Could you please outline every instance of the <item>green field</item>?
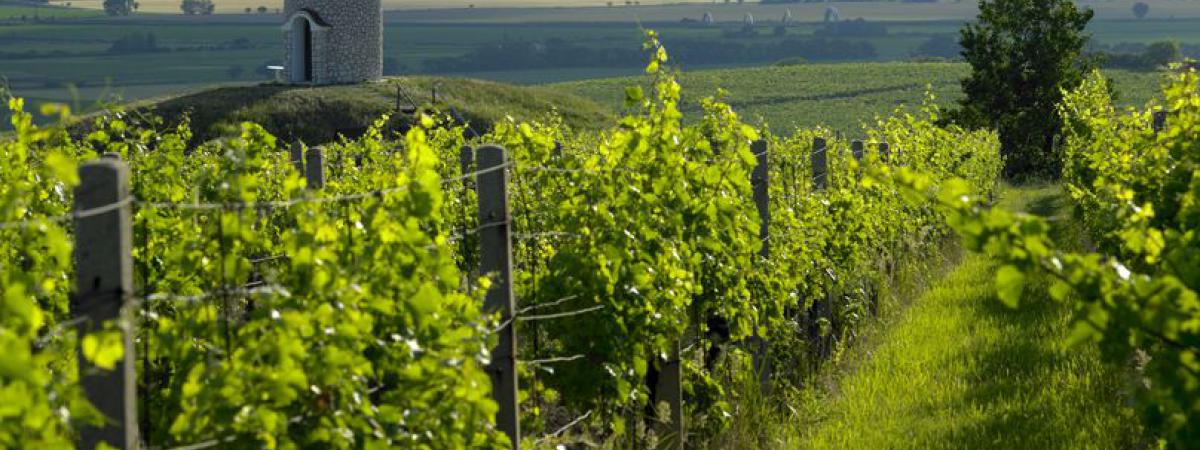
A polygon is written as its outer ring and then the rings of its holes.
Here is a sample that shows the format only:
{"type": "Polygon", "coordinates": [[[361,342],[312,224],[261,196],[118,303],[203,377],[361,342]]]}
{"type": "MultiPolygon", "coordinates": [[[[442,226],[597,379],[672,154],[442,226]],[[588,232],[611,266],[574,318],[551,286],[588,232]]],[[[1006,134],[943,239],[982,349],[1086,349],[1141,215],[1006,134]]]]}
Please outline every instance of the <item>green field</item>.
{"type": "MultiPolygon", "coordinates": [[[[826,126],[855,135],[874,118],[888,115],[899,107],[912,111],[925,100],[927,91],[933,93],[939,105],[949,106],[960,97],[959,80],[968,73],[968,67],[961,63],[884,62],[875,63],[815,64],[781,67],[762,67],[685,71],[680,74],[685,91],[690,95],[684,99],[684,111],[693,117],[699,112],[699,99],[717,94],[719,89],[726,91],[726,99],[743,118],[751,122],[768,124],[774,133],[789,134],[798,127],[826,126]]],[[[86,87],[76,93],[55,88],[24,91],[33,105],[44,101],[65,102],[77,110],[86,110],[94,106],[88,99],[106,97],[110,99],[161,97],[178,91],[199,90],[188,84],[148,84],[122,87],[86,87]]],[[[621,94],[625,86],[645,83],[646,79],[628,70],[621,69],[608,72],[611,78],[548,84],[544,92],[587,98],[612,111],[620,110],[623,100],[621,94]]],[[[1162,74],[1111,70],[1106,73],[1113,78],[1121,102],[1125,105],[1142,105],[1157,97],[1162,74]]],[[[499,79],[512,74],[511,82],[537,76],[546,82],[579,78],[592,73],[531,71],[527,73],[481,73],[468,75],[499,79]]],[[[452,78],[444,78],[443,93],[468,102],[480,93],[478,85],[452,78]]],[[[197,71],[209,71],[217,77],[222,69],[218,64],[206,67],[196,66],[197,71]]],[[[386,104],[369,110],[382,113],[386,104]]],[[[415,92],[426,92],[425,87],[413,86],[415,92]]]]}
{"type": "MultiPolygon", "coordinates": [[[[962,96],[958,81],[969,73],[969,67],[962,63],[919,63],[895,62],[810,65],[684,72],[681,77],[684,91],[696,95],[715,95],[720,87],[728,92],[726,99],[742,117],[753,122],[766,122],[775,133],[787,134],[798,127],[826,126],[851,134],[857,133],[865,122],[888,115],[899,107],[915,108],[924,102],[928,85],[940,105],[949,105],[962,96]]],[[[645,81],[635,76],[555,84],[554,88],[593,99],[616,108],[621,107],[623,87],[645,81]]],[[[1141,105],[1158,96],[1161,74],[1123,71],[1109,71],[1124,105],[1141,105]]],[[[694,114],[699,111],[699,97],[685,98],[684,111],[694,114]]]]}
{"type": "MultiPolygon", "coordinates": [[[[764,118],[777,130],[820,123],[847,130],[900,104],[918,104],[928,83],[944,102],[955,98],[963,69],[955,65],[906,63],[854,66],[827,63],[841,55],[836,49],[801,68],[763,69],[761,76],[740,77],[739,73],[708,70],[769,65],[792,54],[783,51],[744,60],[713,59],[690,62],[717,43],[733,56],[784,46],[788,42],[818,42],[826,3],[780,5],[694,3],[604,7],[601,1],[503,0],[472,8],[453,8],[453,2],[436,9],[422,8],[419,2],[388,2],[385,18],[385,63],[389,75],[428,75],[477,78],[517,84],[555,83],[636,75],[643,63],[637,53],[642,40],[642,27],[655,28],[699,92],[714,92],[718,85],[734,93],[732,100],[749,118],[764,118]],[[500,42],[538,44],[561,42],[593,52],[625,52],[621,63],[562,66],[551,60],[537,66],[471,67],[472,53],[486,52],[500,42]],[[753,36],[737,33],[747,11],[760,21],[753,36]],[[773,28],[787,9],[796,21],[779,36],[773,28]],[[680,20],[697,19],[710,10],[721,24],[709,27],[680,20]],[[444,61],[459,61],[460,67],[444,65],[444,61]]],[[[116,18],[102,17],[86,0],[72,3],[76,8],[0,5],[0,78],[15,94],[39,102],[64,102],[82,111],[94,110],[103,102],[132,101],[226,85],[256,84],[271,79],[266,66],[281,63],[283,50],[278,14],[220,14],[206,18],[166,14],[173,1],[144,0],[141,10],[165,12],[116,18]],[[133,36],[154,36],[155,50],[111,51],[115,41],[133,36]]],[[[888,35],[829,38],[840,45],[870,44],[874,52],[838,62],[913,61],[916,49],[937,35],[951,40],[963,21],[975,13],[974,1],[943,3],[862,2],[835,3],[844,18],[860,17],[885,23],[888,35]]],[[[1200,1],[1151,0],[1151,20],[1131,20],[1131,0],[1086,3],[1097,9],[1099,18],[1090,28],[1100,44],[1143,43],[1171,39],[1200,47],[1200,1]]],[[[1114,73],[1132,104],[1148,98],[1156,75],[1114,73]]],[[[575,83],[563,87],[619,106],[611,85],[629,83],[631,79],[575,83]]],[[[230,9],[242,3],[216,2],[230,9]]]]}

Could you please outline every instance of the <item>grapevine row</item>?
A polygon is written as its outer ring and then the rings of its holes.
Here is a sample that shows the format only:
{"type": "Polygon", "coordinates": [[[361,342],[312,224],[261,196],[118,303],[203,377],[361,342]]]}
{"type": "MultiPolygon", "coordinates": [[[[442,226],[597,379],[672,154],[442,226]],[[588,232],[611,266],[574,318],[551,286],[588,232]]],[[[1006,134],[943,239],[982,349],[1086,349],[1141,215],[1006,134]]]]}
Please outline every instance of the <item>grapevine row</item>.
{"type": "Polygon", "coordinates": [[[17,136],[0,144],[0,203],[0,230],[0,274],[4,292],[0,337],[15,356],[0,374],[0,446],[71,444],[83,427],[102,423],[83,395],[79,379],[115,368],[127,354],[135,355],[140,439],[162,449],[198,443],[241,448],[476,448],[512,445],[495,422],[498,411],[489,374],[499,329],[515,329],[523,447],[550,445],[574,434],[621,440],[649,427],[668,440],[664,417],[645,411],[670,398],[661,386],[677,373],[688,438],[702,440],[728,423],[729,377],[761,376],[772,389],[800,388],[813,366],[840,347],[875,309],[893,267],[928,258],[948,231],[939,209],[906,201],[903,183],[868,174],[895,166],[934,179],[965,178],[974,192],[991,193],[1000,164],[994,135],[935,127],[936,109],[881,120],[870,129],[867,141],[889,145],[857,147],[825,130],[800,130],[788,138],[758,132],[717,99],[705,100],[703,118],[688,124],[679,112],[680,91],[660,45],[650,40],[652,90],[626,92],[633,113],[604,133],[573,133],[556,120],[500,123],[492,132],[468,143],[461,130],[426,116],[399,141],[387,140],[376,126],[365,137],[324,146],[319,180],[298,169],[299,159],[259,126],[245,124],[239,137],[193,146],[187,123],[169,128],[117,114],[105,116],[82,138],[32,126],[18,99],[11,102],[17,136]],[[71,210],[79,163],[107,153],[117,156],[130,170],[133,279],[127,318],[73,332],[74,227],[71,210]],[[513,267],[514,313],[506,321],[482,308],[496,280],[480,268],[480,233],[493,226],[478,209],[483,169],[462,151],[486,141],[506,148],[513,267]],[[755,199],[756,182],[768,193],[766,229],[755,199]],[[85,364],[76,364],[75,349],[82,348],[85,364]],[[767,173],[753,174],[765,158],[767,173]]]}

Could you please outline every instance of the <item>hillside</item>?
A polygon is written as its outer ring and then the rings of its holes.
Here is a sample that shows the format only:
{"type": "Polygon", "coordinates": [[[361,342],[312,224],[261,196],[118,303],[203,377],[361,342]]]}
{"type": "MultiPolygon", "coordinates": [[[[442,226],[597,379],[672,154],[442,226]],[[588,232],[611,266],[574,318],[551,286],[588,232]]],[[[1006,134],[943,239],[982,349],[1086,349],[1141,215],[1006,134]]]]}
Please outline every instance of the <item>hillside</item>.
{"type": "MultiPolygon", "coordinates": [[[[429,106],[435,85],[438,92],[437,108],[444,111],[457,110],[472,127],[482,131],[508,116],[520,119],[538,119],[556,110],[571,127],[588,129],[610,121],[613,113],[595,102],[569,93],[537,87],[523,87],[470,79],[430,77],[398,77],[375,83],[347,86],[301,87],[275,85],[224,87],[156,101],[139,102],[134,108],[173,120],[188,115],[192,120],[193,128],[201,139],[216,137],[235,129],[240,122],[249,121],[259,123],[278,136],[313,143],[333,141],[340,134],[357,135],[384,114],[393,114],[397,109],[397,85],[407,93],[398,101],[401,109],[429,106]]],[[[395,114],[394,127],[401,128],[408,119],[407,114],[395,114]]]]}
{"type": "MultiPolygon", "coordinates": [[[[725,99],[747,121],[769,124],[773,132],[787,134],[796,129],[822,125],[850,134],[856,134],[865,120],[888,115],[899,106],[917,107],[924,101],[928,85],[940,105],[949,106],[962,96],[959,81],[969,73],[969,67],[963,63],[921,62],[891,62],[883,63],[809,64],[684,72],[681,76],[683,91],[694,96],[685,100],[684,111],[694,116],[700,111],[699,101],[705,96],[715,95],[720,88],[728,92],[725,99]]],[[[558,92],[586,97],[614,108],[621,108],[623,87],[646,81],[638,77],[623,77],[561,83],[550,86],[558,92]]],[[[1114,71],[1105,72],[1113,79],[1122,104],[1128,106],[1142,105],[1158,95],[1162,73],[1114,71]]]]}

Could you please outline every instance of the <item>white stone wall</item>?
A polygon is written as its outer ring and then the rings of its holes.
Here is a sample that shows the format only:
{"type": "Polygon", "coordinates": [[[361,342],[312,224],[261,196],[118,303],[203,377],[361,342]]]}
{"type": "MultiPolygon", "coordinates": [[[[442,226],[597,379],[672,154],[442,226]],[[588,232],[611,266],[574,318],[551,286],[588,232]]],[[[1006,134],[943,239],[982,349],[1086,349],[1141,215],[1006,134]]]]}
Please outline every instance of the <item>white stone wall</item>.
{"type": "MultiPolygon", "coordinates": [[[[314,26],[312,55],[314,84],[346,84],[374,80],[382,77],[383,63],[383,30],[381,0],[285,0],[285,19],[291,21],[299,11],[307,11],[314,16],[319,23],[314,26]]],[[[292,31],[287,31],[285,22],[284,40],[285,56],[285,80],[292,80],[292,62],[295,57],[292,53],[292,31]]]]}

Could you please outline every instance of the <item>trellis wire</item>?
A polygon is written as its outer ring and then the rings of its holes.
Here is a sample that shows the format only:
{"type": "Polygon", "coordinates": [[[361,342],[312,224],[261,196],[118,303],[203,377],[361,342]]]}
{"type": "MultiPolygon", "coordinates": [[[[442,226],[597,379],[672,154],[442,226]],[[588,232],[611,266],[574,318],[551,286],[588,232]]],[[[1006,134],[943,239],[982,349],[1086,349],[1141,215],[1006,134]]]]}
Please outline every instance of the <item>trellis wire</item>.
{"type": "MultiPolygon", "coordinates": [[[[407,185],[387,189],[325,197],[312,196],[282,201],[212,203],[143,202],[130,197],[114,204],[48,218],[18,222],[0,223],[0,228],[25,227],[48,221],[63,221],[75,218],[85,218],[113,211],[130,204],[147,209],[177,210],[222,211],[242,209],[255,210],[286,208],[303,204],[343,203],[375,197],[381,197],[408,190],[407,185]]],[[[220,296],[291,295],[285,286],[260,284],[260,285],[221,289],[194,295],[151,294],[143,297],[143,303],[194,303],[220,296]]],[[[534,322],[572,317],[605,309],[607,305],[596,305],[572,311],[530,315],[532,311],[561,305],[578,297],[570,296],[548,303],[529,306],[514,313],[489,334],[510,326],[515,322],[534,322]]],[[[441,185],[446,186],[479,176],[515,167],[519,170],[539,171],[559,173],[585,173],[600,174],[616,172],[636,172],[626,168],[619,167],[602,169],[571,169],[536,166],[516,166],[510,160],[483,170],[479,170],[443,180],[441,185]]],[[[515,233],[509,231],[510,238],[524,240],[569,237],[586,237],[578,234],[562,231],[538,231],[515,233]]],[[[458,240],[491,228],[511,224],[507,219],[481,224],[458,235],[448,237],[449,240],[458,240]]],[[[577,355],[525,360],[518,360],[521,364],[540,365],[576,361],[586,357],[577,355]]],[[[206,441],[174,449],[179,450],[197,450],[220,445],[231,440],[231,438],[206,441]]],[[[253,264],[286,259],[286,254],[251,258],[253,264]]],[[[592,415],[590,411],[552,434],[557,436],[592,415]]],[[[775,155],[775,159],[798,160],[800,155],[775,155]]],[[[814,175],[813,180],[829,176],[828,172],[814,175]]],[[[828,151],[826,147],[812,153],[817,154],[828,151]]],[[[769,152],[758,152],[755,157],[765,156],[769,152]]],[[[768,236],[760,239],[764,243],[770,240],[768,236]]],[[[71,326],[69,322],[64,322],[61,327],[71,326]]]]}
{"type": "Polygon", "coordinates": [[[58,223],[92,217],[108,213],[128,205],[133,201],[133,197],[128,197],[123,200],[99,207],[47,217],[0,223],[0,229],[25,228],[48,223],[58,223]]]}

